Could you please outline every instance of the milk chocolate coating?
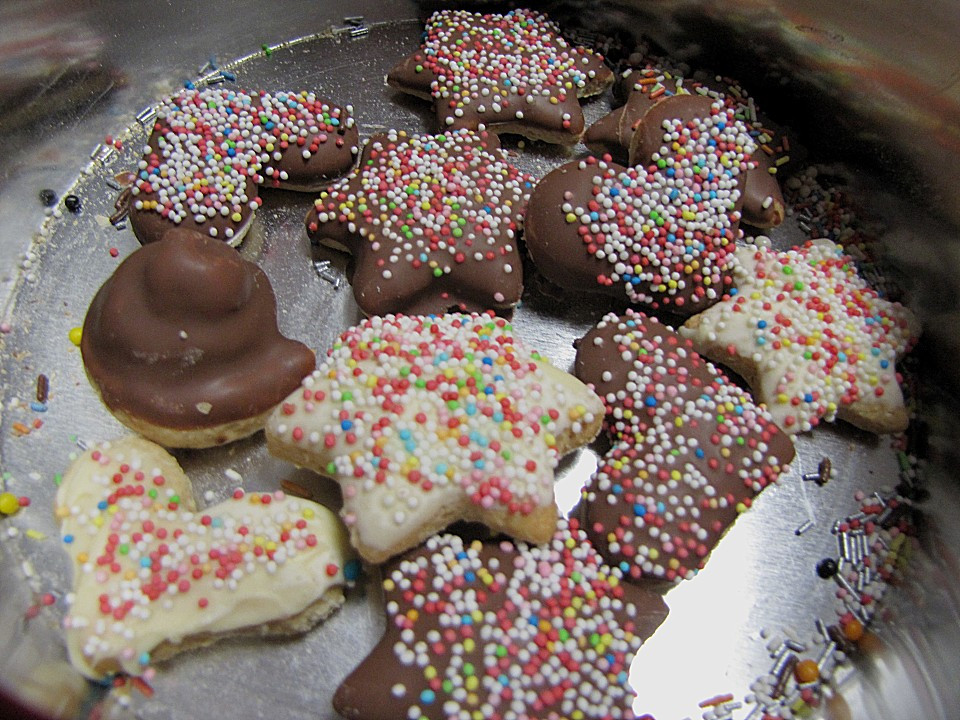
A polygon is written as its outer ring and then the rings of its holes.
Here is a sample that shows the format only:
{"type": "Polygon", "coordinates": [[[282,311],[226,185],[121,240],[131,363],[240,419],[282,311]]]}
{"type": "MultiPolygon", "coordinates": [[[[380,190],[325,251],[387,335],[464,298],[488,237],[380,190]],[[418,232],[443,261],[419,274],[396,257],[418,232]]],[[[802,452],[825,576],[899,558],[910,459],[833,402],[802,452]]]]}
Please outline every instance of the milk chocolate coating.
{"type": "MultiPolygon", "coordinates": [[[[561,207],[566,201],[575,206],[585,207],[592,198],[594,179],[601,172],[592,157],[583,168],[580,161],[570,162],[551,172],[538,183],[530,200],[524,224],[524,238],[528,252],[541,274],[556,285],[566,290],[594,292],[624,298],[625,294],[623,283],[606,284],[597,279],[610,275],[612,264],[604,258],[598,258],[593,252],[594,246],[585,243],[578,231],[579,224],[568,222],[561,207]],[[573,195],[570,201],[563,198],[568,191],[573,195]]],[[[691,276],[687,286],[673,294],[656,293],[655,309],[665,308],[680,315],[687,316],[700,312],[715,301],[708,302],[698,295],[703,289],[691,276]],[[678,306],[677,299],[683,299],[678,306]]],[[[722,273],[725,288],[729,288],[732,281],[732,265],[722,273]]],[[[627,170],[623,166],[609,163],[608,167],[616,174],[627,170]]]]}
{"type": "Polygon", "coordinates": [[[182,430],[209,428],[258,415],[283,400],[315,366],[314,353],[303,344],[283,337],[277,328],[275,296],[265,273],[220,241],[185,229],[169,231],[161,241],[144,246],[123,261],[94,297],[84,321],[81,348],[84,364],[108,409],[116,409],[160,427],[182,430]]]}
{"type": "MultiPolygon", "coordinates": [[[[280,136],[285,129],[282,125],[271,134],[262,129],[260,121],[256,119],[252,138],[256,140],[259,131],[260,139],[275,142],[273,153],[280,153],[279,160],[270,153],[269,160],[259,165],[259,172],[253,172],[254,165],[242,165],[246,174],[244,193],[249,200],[235,208],[241,214],[238,221],[219,213],[198,223],[190,213],[178,222],[155,209],[138,209],[132,204],[136,201],[160,201],[159,193],[148,191],[137,181],[141,191],[131,199],[129,215],[132,229],[142,244],[159,241],[170,229],[179,228],[193,230],[235,245],[242,239],[241,232],[251,220],[255,209],[251,204],[257,202],[258,186],[296,190],[315,190],[343,174],[353,165],[359,144],[358,128],[347,111],[342,109],[338,129],[317,132],[284,141],[280,136]],[[287,178],[281,181],[280,172],[286,172],[287,178]],[[309,150],[309,157],[304,157],[304,150],[309,150]],[[266,173],[267,169],[276,170],[273,174],[266,173]],[[227,228],[235,234],[228,237],[227,228]]],[[[191,145],[183,129],[174,127],[164,120],[158,120],[147,144],[152,151],[144,154],[145,162],[160,158],[161,164],[168,162],[161,154],[161,138],[174,134],[179,135],[179,142],[184,148],[191,145]]],[[[221,161],[204,157],[195,159],[200,168],[222,167],[231,160],[226,155],[221,161]]],[[[259,112],[256,92],[241,93],[253,99],[248,111],[251,116],[259,112]]],[[[214,128],[203,127],[201,133],[207,141],[214,128]]],[[[339,107],[328,100],[317,98],[316,103],[339,107]]],[[[222,128],[215,131],[217,142],[223,140],[222,128]]],[[[184,172],[181,166],[173,170],[174,174],[184,172]]],[[[247,160],[257,157],[253,153],[247,160]]],[[[234,127],[234,134],[240,131],[234,127]]]]}
{"type": "MultiPolygon", "coordinates": [[[[498,86],[507,93],[494,110],[495,97],[470,93],[471,102],[456,108],[463,113],[458,117],[445,98],[432,96],[434,81],[450,84],[448,76],[437,75],[429,66],[427,54],[421,50],[397,63],[387,74],[388,84],[404,92],[433,101],[439,130],[464,128],[474,130],[484,129],[493,132],[516,133],[554,143],[574,143],[583,133],[585,122],[578,98],[599,94],[613,81],[613,75],[600,56],[580,48],[545,40],[552,53],[541,50],[537,53],[515,46],[502,57],[509,62],[489,68],[474,60],[478,67],[472,68],[481,76],[499,77],[498,86]],[[532,68],[536,71],[547,58],[560,62],[571,56],[575,57],[575,68],[587,78],[585,88],[566,87],[559,84],[547,86],[550,95],[530,94],[524,80],[519,81],[522,96],[510,92],[512,82],[514,91],[518,83],[512,73],[532,68]]],[[[474,13],[463,25],[476,30],[476,35],[461,34],[459,27],[454,36],[472,48],[475,38],[490,37],[489,44],[500,42],[501,34],[497,22],[502,16],[474,13]]],[[[456,22],[437,15],[430,22],[456,22]]],[[[442,46],[444,52],[460,49],[459,45],[442,46]]]]}
{"type": "MultiPolygon", "coordinates": [[[[438,720],[461,716],[445,712],[443,706],[450,696],[440,683],[452,661],[472,664],[481,682],[476,691],[480,706],[493,696],[487,684],[485,660],[495,656],[483,634],[488,617],[440,625],[441,612],[453,613],[446,607],[456,602],[447,588],[438,591],[433,583],[439,579],[441,588],[457,551],[448,534],[437,538],[434,551],[423,547],[408,552],[383,567],[383,578],[391,578],[404,563],[420,563],[421,572],[408,577],[411,587],[407,591],[397,586],[385,592],[385,604],[398,603],[397,612],[390,612],[384,636],[367,657],[340,685],[332,702],[337,712],[349,720],[395,720],[408,717],[408,709],[416,704],[422,717],[438,720]],[[424,668],[415,663],[403,664],[394,652],[397,644],[409,646],[420,640],[438,677],[433,686],[424,677],[424,668]],[[415,606],[412,597],[433,592],[439,597],[427,604],[415,606]],[[409,625],[415,635],[413,641],[401,642],[401,632],[409,625]],[[445,551],[447,559],[438,570],[433,554],[445,551]],[[476,640],[472,650],[466,650],[461,643],[466,637],[476,640]],[[435,699],[424,703],[422,692],[432,693],[435,699]],[[399,623],[412,611],[417,612],[410,621],[399,623]],[[403,697],[394,694],[394,689],[403,686],[403,697]]],[[[529,602],[515,603],[507,598],[506,588],[517,579],[514,563],[525,545],[487,539],[478,553],[481,565],[499,578],[493,586],[481,582],[481,573],[455,586],[457,595],[477,592],[476,605],[482,613],[495,613],[494,629],[528,625],[532,616],[549,619],[556,606],[536,603],[537,593],[535,589],[529,602]]],[[[633,603],[634,611],[617,613],[619,627],[627,626],[641,640],[650,636],[667,616],[668,609],[659,594],[621,582],[622,603],[633,603]]],[[[522,668],[528,677],[537,676],[532,666],[544,666],[549,655],[568,663],[570,653],[557,642],[554,625],[554,641],[548,643],[552,651],[534,642],[512,641],[498,656],[497,673],[508,674],[510,666],[522,668]],[[518,652],[530,653],[529,665],[517,657],[518,652]]],[[[559,712],[561,694],[571,695],[571,688],[552,687],[548,678],[532,679],[533,691],[544,704],[543,708],[528,703],[518,717],[545,719],[570,716],[559,712]],[[548,699],[551,689],[556,695],[548,699]]],[[[633,718],[631,704],[635,696],[624,684],[617,705],[604,708],[604,718],[633,718]]],[[[511,716],[504,701],[497,717],[511,716]]],[[[563,575],[564,569],[551,564],[548,572],[563,575]]],[[[610,590],[597,585],[598,595],[610,595],[610,590]]],[[[584,545],[586,556],[596,558],[594,550],[584,545]]],[[[555,601],[561,606],[571,600],[557,597],[555,601]]],[[[587,542],[580,531],[578,544],[587,542]]],[[[618,634],[618,629],[610,626],[609,633],[618,634]]],[[[616,682],[607,671],[607,682],[616,682]]],[[[466,709],[469,705],[462,701],[458,707],[466,709]]],[[[536,638],[546,642],[545,634],[536,638]]],[[[577,630],[568,630],[575,638],[577,630]]],[[[586,682],[586,670],[580,682],[586,682]]],[[[545,577],[544,584],[554,582],[545,577]]]]}
{"type": "MultiPolygon", "coordinates": [[[[252,220],[253,211],[247,204],[240,208],[241,220],[237,222],[219,214],[198,224],[191,216],[177,223],[152,210],[141,210],[131,207],[129,214],[131,228],[139,241],[144,245],[158,241],[167,234],[176,230],[183,230],[183,232],[196,232],[211,238],[211,227],[216,229],[216,239],[221,242],[232,243],[225,232],[227,228],[233,228],[236,233],[252,220]]],[[[258,192],[256,183],[249,177],[246,184],[246,193],[249,198],[255,198],[258,192]]],[[[136,199],[147,201],[157,199],[156,193],[141,193],[136,199]]]]}
{"type": "MultiPolygon", "coordinates": [[[[517,126],[523,126],[532,137],[543,137],[548,140],[553,136],[567,136],[571,144],[584,132],[585,122],[576,92],[569,92],[563,101],[552,103],[548,97],[538,96],[532,104],[521,98],[509,104],[504,103],[498,113],[488,107],[482,114],[477,111],[477,100],[463,108],[463,116],[454,118],[449,125],[445,120],[447,113],[442,100],[436,102],[437,128],[443,130],[464,128],[477,131],[482,123],[485,129],[492,132],[511,132],[523,134],[517,126]],[[569,114],[569,125],[563,126],[563,114],[569,114]],[[523,112],[522,120],[515,117],[518,110],[523,112]]],[[[417,53],[397,64],[387,75],[388,84],[401,91],[431,100],[431,84],[438,77],[423,65],[424,55],[417,53]],[[415,71],[418,66],[423,67],[420,72],[415,71]]],[[[596,69],[606,69],[601,60],[596,60],[596,69]]]]}
{"type": "MultiPolygon", "coordinates": [[[[411,240],[402,234],[403,218],[350,218],[338,209],[352,197],[362,198],[372,206],[386,197],[386,191],[365,187],[363,174],[368,167],[383,169],[376,158],[405,143],[420,142],[444,136],[408,136],[400,132],[392,140],[389,133],[374,135],[364,147],[357,170],[322,194],[304,220],[311,240],[351,253],[350,280],[358,306],[368,316],[400,312],[410,315],[511,308],[519,302],[524,284],[517,236],[530,190],[524,175],[518,178],[516,189],[504,189],[499,177],[485,179],[483,192],[475,189],[481,185],[475,179],[460,203],[460,216],[473,219],[464,226],[462,237],[421,235],[411,240]],[[505,220],[514,219],[511,238],[505,221],[495,231],[477,226],[490,206],[500,205],[497,213],[505,220]],[[451,267],[450,271],[435,275],[430,261],[451,267]],[[331,212],[337,215],[321,222],[319,212],[331,212]],[[438,240],[455,249],[455,255],[439,245],[438,240]],[[392,255],[401,257],[400,262],[391,262],[392,255]],[[475,258],[476,252],[482,252],[483,259],[475,258]],[[401,250],[406,243],[411,249],[401,250]]],[[[496,134],[459,132],[458,139],[464,150],[462,156],[435,157],[435,164],[442,165],[444,178],[469,177],[460,171],[472,162],[482,172],[491,155],[506,162],[496,134]]],[[[395,177],[383,181],[393,183],[389,190],[404,193],[407,211],[413,211],[417,196],[406,194],[395,177]]]]}
{"type": "Polygon", "coordinates": [[[584,490],[585,531],[606,560],[634,579],[652,576],[677,582],[703,566],[708,555],[738,515],[738,504],[748,506],[761,489],[773,481],[794,457],[793,444],[766,413],[758,412],[746,392],[731,383],[720,371],[693,350],[691,342],[651,317],[631,311],[625,316],[608,315],[577,344],[575,374],[602,397],[606,407],[605,427],[614,444],[584,490]],[[664,566],[663,572],[642,571],[640,547],[657,548],[660,556],[651,562],[664,566]],[[676,462],[658,462],[653,472],[648,469],[651,452],[676,462]],[[760,476],[747,481],[739,473],[756,469],[760,476]],[[604,490],[597,481],[602,472],[612,486],[604,490]],[[674,481],[667,492],[657,493],[650,490],[674,481]],[[612,537],[632,530],[633,538],[612,537]],[[662,543],[664,537],[672,538],[672,547],[662,543]],[[650,505],[659,501],[660,508],[651,512],[650,505]],[[639,515],[644,525],[634,525],[639,515]],[[734,404],[728,408],[723,398],[734,404]]]}
{"type": "MultiPolygon", "coordinates": [[[[625,105],[613,111],[589,127],[584,135],[584,141],[593,152],[600,154],[607,153],[617,162],[632,165],[646,165],[662,145],[662,121],[681,117],[684,121],[709,115],[713,98],[697,94],[664,95],[652,100],[647,92],[634,91],[629,94],[625,105]]],[[[771,158],[758,147],[751,159],[757,165],[746,172],[746,180],[741,185],[743,222],[759,228],[775,227],[782,223],[785,215],[785,204],[777,179],[769,170],[772,164],[771,158]]]]}

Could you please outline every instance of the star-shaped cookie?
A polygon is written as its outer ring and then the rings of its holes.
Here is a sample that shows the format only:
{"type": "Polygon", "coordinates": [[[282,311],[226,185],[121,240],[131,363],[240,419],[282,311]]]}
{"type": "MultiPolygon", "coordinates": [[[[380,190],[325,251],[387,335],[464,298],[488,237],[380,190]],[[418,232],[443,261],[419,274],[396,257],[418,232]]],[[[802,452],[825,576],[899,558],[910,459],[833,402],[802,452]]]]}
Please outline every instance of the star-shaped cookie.
{"type": "Polygon", "coordinates": [[[560,457],[597,436],[602,420],[602,402],[576,378],[551,366],[545,359],[516,340],[508,322],[491,314],[452,314],[441,316],[374,316],[343,333],[319,368],[271,415],[266,428],[268,448],[274,455],[331,477],[341,485],[344,502],[342,513],[355,547],[369,562],[380,562],[415,545],[457,520],[474,520],[519,539],[542,544],[553,535],[557,517],[554,495],[554,471],[560,457]]]}
{"type": "Polygon", "coordinates": [[[130,221],[137,238],[144,244],[158,240],[172,227],[192,229],[235,245],[240,244],[261,201],[257,186],[313,191],[350,169],[359,150],[358,133],[350,106],[341,107],[310,92],[246,92],[219,87],[183,90],[160,105],[152,134],[147,142],[131,190],[130,221]]]}
{"type": "Polygon", "coordinates": [[[823,420],[839,418],[865,430],[881,433],[904,431],[909,419],[898,381],[896,364],[920,333],[916,317],[901,304],[884,299],[859,276],[854,261],[831,241],[820,239],[783,253],[764,247],[737,248],[736,293],[685,324],[680,333],[692,339],[698,351],[738,372],[747,380],[759,401],[764,402],[779,425],[789,433],[806,432],[823,420]]]}
{"type": "Polygon", "coordinates": [[[310,501],[276,494],[234,492],[233,498],[203,510],[197,510],[190,482],[172,456],[155,444],[133,436],[95,446],[75,461],[64,475],[57,494],[56,509],[64,545],[74,563],[74,598],[64,624],[71,663],[92,679],[119,672],[139,676],[147,666],[181,651],[236,634],[276,635],[304,632],[341,605],[346,563],[352,562],[342,525],[331,511],[310,501]]]}
{"type": "Polygon", "coordinates": [[[777,479],[795,455],[791,440],[775,424],[771,416],[744,391],[693,350],[692,343],[651,317],[630,311],[624,316],[609,314],[577,344],[576,374],[605,400],[605,428],[614,443],[583,492],[584,528],[603,556],[630,578],[658,578],[676,582],[692,577],[705,564],[707,557],[722,535],[761,490],[777,479]]]}
{"type": "Polygon", "coordinates": [[[364,148],[358,168],[320,195],[305,221],[311,240],[351,253],[351,284],[358,305],[366,315],[443,313],[449,310],[474,311],[511,308],[519,302],[524,284],[517,240],[533,180],[508,162],[495,135],[462,130],[433,135],[408,135],[400,130],[373,136],[364,148]]]}
{"type": "Polygon", "coordinates": [[[697,82],[688,81],[657,68],[649,67],[631,71],[625,83],[628,88],[625,104],[599,120],[585,132],[584,141],[590,149],[599,154],[608,153],[618,162],[627,162],[631,165],[646,165],[661,145],[660,130],[663,120],[669,118],[689,118],[710,113],[713,102],[718,99],[746,125],[758,148],[751,156],[751,165],[746,171],[743,186],[742,214],[744,222],[759,228],[771,228],[781,224],[785,216],[785,205],[776,175],[776,165],[785,154],[777,156],[774,150],[776,131],[769,130],[770,123],[750,123],[751,106],[743,100],[743,96],[735,97],[716,92],[697,82]]]}
{"type": "Polygon", "coordinates": [[[632,302],[689,316],[717,301],[730,287],[735,241],[739,234],[742,179],[755,146],[744,125],[716,101],[707,117],[665,119],[660,131],[661,145],[648,168],[628,168],[593,158],[568,163],[547,175],[533,190],[525,222],[525,242],[533,261],[544,276],[561,287],[573,290],[591,290],[622,296],[632,302]]]}
{"type": "Polygon", "coordinates": [[[459,10],[443,10],[434,13],[428,21],[422,47],[392,69],[387,76],[388,83],[399,90],[433,101],[440,129],[464,128],[502,133],[514,133],[552,143],[571,144],[579,140],[584,128],[584,120],[578,99],[602,93],[614,78],[600,56],[587,49],[569,45],[561,35],[557,26],[544,15],[535,11],[518,9],[504,14],[482,14],[459,10]]]}
{"type": "Polygon", "coordinates": [[[621,572],[605,566],[574,520],[562,520],[550,543],[539,547],[498,540],[468,542],[451,533],[432,538],[424,545],[391,562],[383,571],[388,626],[382,639],[363,663],[348,676],[335,693],[334,706],[342,716],[356,720],[483,718],[489,720],[575,718],[595,720],[632,719],[635,694],[629,683],[630,662],[639,647],[665,619],[668,611],[660,595],[621,582],[621,572]]]}

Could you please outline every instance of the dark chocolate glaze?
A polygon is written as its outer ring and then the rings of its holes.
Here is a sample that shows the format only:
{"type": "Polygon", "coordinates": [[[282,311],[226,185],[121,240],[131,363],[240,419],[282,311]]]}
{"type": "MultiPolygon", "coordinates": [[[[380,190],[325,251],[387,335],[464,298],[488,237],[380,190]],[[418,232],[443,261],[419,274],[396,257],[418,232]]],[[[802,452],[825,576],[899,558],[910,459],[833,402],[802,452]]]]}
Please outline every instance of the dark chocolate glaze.
{"type": "Polygon", "coordinates": [[[574,373],[600,395],[606,406],[605,428],[614,443],[584,491],[585,530],[606,560],[634,579],[651,578],[678,581],[702,568],[710,551],[739,514],[765,486],[773,482],[795,455],[792,443],[765,412],[757,409],[749,395],[693,350],[692,343],[653,318],[631,311],[625,317],[610,313],[578,343],[574,373]],[[659,556],[650,561],[660,569],[642,567],[646,558],[642,547],[654,548],[659,556]],[[673,479],[678,483],[662,493],[651,493],[649,484],[663,487],[673,479]],[[758,471],[756,477],[745,479],[739,475],[745,469],[758,471]],[[699,509],[699,519],[692,519],[689,508],[699,509]],[[666,534],[672,538],[672,546],[663,543],[666,534]],[[643,527],[634,526],[639,516],[643,527]],[[632,539],[623,533],[633,531],[632,539]]]}
{"type": "MultiPolygon", "coordinates": [[[[468,222],[461,238],[445,237],[444,241],[455,245],[462,258],[451,263],[452,256],[447,250],[425,247],[413,248],[416,254],[424,253],[429,260],[415,263],[404,260],[391,264],[388,259],[409,239],[395,232],[387,232],[385,225],[340,214],[324,222],[320,221],[319,212],[337,208],[351,196],[382,196],[381,192],[363,191],[363,170],[377,154],[386,153],[408,140],[401,132],[394,141],[386,134],[374,135],[364,147],[358,167],[349,177],[337,183],[319,197],[305,219],[308,234],[313,241],[343,249],[351,254],[350,279],[358,306],[368,316],[401,312],[407,314],[435,314],[453,310],[470,312],[509,309],[519,302],[523,287],[523,275],[517,237],[530,190],[526,188],[521,195],[504,192],[500,200],[512,199],[513,238],[507,237],[505,225],[491,236],[492,244],[468,222]],[[450,266],[452,271],[436,276],[429,264],[432,260],[450,266]],[[477,261],[472,255],[478,249],[493,255],[477,261]],[[370,241],[370,233],[376,233],[376,244],[370,241]],[[384,277],[384,269],[390,270],[391,278],[384,277]]],[[[461,171],[465,163],[483,161],[485,155],[501,156],[499,140],[493,133],[463,133],[462,138],[468,149],[463,157],[451,157],[446,160],[447,167],[461,171]]],[[[474,197],[464,198],[459,213],[465,216],[490,204],[490,198],[483,196],[478,202],[474,197]]],[[[411,209],[420,196],[408,195],[411,209]]],[[[521,185],[530,182],[520,178],[521,185]]]]}
{"type": "MultiPolygon", "coordinates": [[[[440,78],[426,63],[427,55],[421,50],[399,62],[387,75],[388,84],[404,92],[434,101],[438,130],[461,129],[479,130],[481,123],[486,130],[493,132],[510,131],[554,142],[576,142],[584,132],[585,123],[576,88],[550,87],[548,96],[537,95],[534,102],[528,102],[526,97],[511,93],[496,112],[493,108],[491,99],[471,93],[471,103],[462,107],[462,116],[457,117],[446,99],[432,94],[434,82],[440,78]],[[518,111],[522,112],[523,118],[515,117],[518,111]],[[480,105],[484,106],[484,112],[477,111],[480,105]]],[[[574,55],[577,59],[576,66],[583,74],[596,73],[595,79],[587,81],[587,88],[580,92],[580,96],[593,95],[600,92],[612,82],[613,74],[599,55],[568,46],[564,48],[558,46],[555,52],[574,55]]],[[[472,24],[476,29],[494,31],[489,16],[476,14],[472,24]]],[[[511,72],[508,67],[503,80],[496,85],[508,91],[511,72]]],[[[519,53],[523,59],[519,64],[521,69],[535,62],[528,54],[519,53]]],[[[498,76],[502,69],[498,67],[495,71],[498,76]]]]}
{"type": "Polygon", "coordinates": [[[316,365],[313,352],[304,345],[281,336],[277,326],[275,296],[265,273],[222,242],[185,229],[174,229],[160,241],[140,248],[123,261],[94,297],[84,321],[81,348],[84,364],[106,405],[158,426],[177,430],[204,429],[256,416],[282,401],[316,365]]]}
{"type": "MultiPolygon", "coordinates": [[[[541,578],[518,573],[514,562],[530,556],[529,545],[510,541],[484,540],[478,550],[457,536],[445,534],[391,561],[383,569],[388,619],[385,634],[366,659],[340,685],[332,701],[338,713],[349,720],[395,720],[408,717],[408,708],[418,706],[422,717],[439,720],[460,716],[443,711],[452,694],[441,686],[452,661],[473,664],[473,673],[481,679],[475,703],[459,702],[460,709],[477,710],[488,701],[496,709],[486,719],[497,720],[508,714],[509,702],[498,691],[519,696],[520,679],[508,680],[509,687],[499,685],[498,677],[508,676],[511,667],[520,668],[542,705],[526,704],[508,716],[547,720],[571,715],[560,711],[562,701],[598,690],[611,704],[585,718],[635,718],[630,707],[635,696],[625,681],[610,690],[608,686],[620,663],[628,667],[630,658],[612,650],[611,671],[601,672],[583,666],[579,684],[562,665],[557,674],[564,678],[556,686],[538,672],[550,673],[545,666],[549,658],[577,666],[576,659],[559,646],[556,628],[536,633],[525,641],[521,639],[498,653],[482,635],[487,618],[461,621],[457,599],[475,592],[477,610],[497,615],[492,627],[529,627],[531,617],[548,622],[592,585],[597,597],[583,602],[591,610],[602,597],[624,603],[611,619],[608,631],[616,636],[619,627],[635,635],[634,648],[665,620],[668,610],[659,594],[621,582],[615,588],[586,570],[582,579],[572,578],[571,550],[560,555],[543,578],[543,585],[562,588],[555,595],[534,586],[541,578]],[[394,647],[411,647],[420,641],[438,678],[432,683],[424,677],[424,667],[400,662],[394,647]],[[494,584],[484,583],[480,570],[463,562],[463,548],[469,548],[495,579],[494,584]],[[528,599],[516,602],[507,596],[509,587],[528,592],[528,599]],[[447,568],[459,565],[464,570],[455,581],[447,568]],[[467,637],[476,640],[472,651],[462,645],[467,637]],[[409,627],[414,639],[404,641],[401,633],[409,627]],[[406,578],[410,586],[402,589],[394,578],[406,578]],[[441,615],[455,619],[454,624],[440,623],[441,615]],[[531,657],[526,663],[516,655],[528,651],[531,657]],[[493,659],[498,663],[488,671],[484,661],[493,659]],[[417,595],[427,602],[414,605],[417,595]]],[[[563,526],[555,537],[573,541],[574,552],[586,560],[591,569],[601,562],[574,520],[569,531],[563,526]]],[[[573,637],[585,610],[581,610],[563,626],[573,637]]],[[[454,669],[452,674],[466,677],[469,673],[454,669]]]]}
{"type": "MultiPolygon", "coordinates": [[[[567,201],[575,207],[586,207],[592,196],[594,178],[606,171],[600,169],[595,158],[589,158],[584,161],[572,161],[551,172],[538,183],[531,197],[524,224],[524,238],[528,252],[541,274],[553,283],[567,290],[603,293],[617,297],[626,297],[623,283],[608,284],[605,280],[611,272],[611,265],[605,258],[597,258],[593,253],[597,246],[585,243],[578,231],[580,224],[567,222],[561,207],[567,201]],[[571,193],[571,200],[565,200],[566,192],[571,193]]],[[[718,299],[709,301],[701,295],[703,289],[696,281],[696,275],[691,275],[687,287],[673,294],[655,293],[656,301],[650,306],[656,309],[666,309],[683,317],[699,313],[718,299]],[[683,303],[676,304],[679,297],[683,303]]],[[[732,263],[722,274],[725,288],[732,284],[732,263]]],[[[618,173],[625,171],[625,167],[609,162],[609,172],[618,173]]]]}

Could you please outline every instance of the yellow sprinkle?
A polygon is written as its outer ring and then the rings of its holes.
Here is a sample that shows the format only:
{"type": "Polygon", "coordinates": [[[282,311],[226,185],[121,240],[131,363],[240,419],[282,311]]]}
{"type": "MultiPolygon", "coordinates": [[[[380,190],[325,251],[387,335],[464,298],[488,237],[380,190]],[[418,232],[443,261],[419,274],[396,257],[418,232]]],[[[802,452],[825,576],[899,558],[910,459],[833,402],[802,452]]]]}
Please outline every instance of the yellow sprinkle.
{"type": "Polygon", "coordinates": [[[88,554],[85,552],[80,552],[77,556],[77,562],[81,564],[86,563],[89,558],[88,554]]]}
{"type": "Polygon", "coordinates": [[[393,591],[395,588],[395,584],[393,580],[387,577],[383,582],[383,587],[385,591],[393,591]]]}
{"type": "Polygon", "coordinates": [[[46,538],[45,534],[39,531],[33,529],[29,529],[25,531],[25,535],[29,538],[36,540],[42,540],[46,538]]]}
{"type": "Polygon", "coordinates": [[[76,346],[80,345],[82,337],[82,327],[75,327],[70,329],[68,335],[70,342],[76,346]]]}

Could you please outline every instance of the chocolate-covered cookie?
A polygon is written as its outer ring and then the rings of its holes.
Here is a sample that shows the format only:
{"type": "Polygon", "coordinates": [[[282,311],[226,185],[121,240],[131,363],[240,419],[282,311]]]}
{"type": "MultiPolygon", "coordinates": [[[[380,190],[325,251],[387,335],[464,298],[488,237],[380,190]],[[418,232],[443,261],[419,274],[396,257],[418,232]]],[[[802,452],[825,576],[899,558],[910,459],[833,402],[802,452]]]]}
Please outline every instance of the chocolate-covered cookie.
{"type": "Polygon", "coordinates": [[[729,290],[735,241],[738,236],[743,176],[755,146],[741,123],[717,102],[706,117],[666,120],[660,131],[665,138],[649,167],[627,168],[595,158],[571,162],[548,174],[534,189],[525,221],[525,239],[529,253],[543,276],[569,290],[592,290],[625,297],[628,301],[689,316],[713,304],[729,290]]]}
{"type": "Polygon", "coordinates": [[[236,246],[241,241],[260,202],[258,186],[307,191],[316,190],[351,167],[358,151],[358,132],[349,107],[343,108],[308,92],[249,93],[220,87],[183,90],[161,105],[131,190],[130,222],[137,237],[144,244],[157,241],[169,230],[176,227],[194,230],[236,246]]]}
{"type": "Polygon", "coordinates": [[[584,120],[578,98],[599,94],[612,82],[612,72],[605,66],[601,57],[586,49],[569,45],[560,34],[558,27],[543,14],[529,10],[515,10],[505,14],[482,14],[459,10],[444,10],[434,13],[428,21],[424,40],[420,50],[402,61],[388,73],[388,83],[399,90],[433,101],[440,129],[464,128],[502,133],[516,133],[534,139],[563,144],[575,143],[584,131],[584,120]]]}
{"type": "Polygon", "coordinates": [[[311,240],[351,253],[350,279],[357,304],[367,316],[391,313],[421,314],[511,308],[519,302],[524,284],[517,239],[533,183],[528,176],[509,163],[495,135],[461,130],[434,135],[411,135],[396,130],[373,136],[364,148],[358,168],[320,195],[305,221],[311,240]]]}
{"type": "Polygon", "coordinates": [[[577,344],[576,374],[605,400],[605,427],[613,443],[583,492],[584,528],[605,559],[632,579],[651,578],[678,581],[692,577],[738,514],[749,507],[754,497],[777,478],[794,456],[794,446],[762,406],[755,406],[749,395],[693,350],[693,344],[651,317],[630,311],[624,316],[609,314],[577,344]]]}
{"type": "Polygon", "coordinates": [[[664,620],[668,611],[660,595],[621,582],[621,572],[603,564],[575,520],[563,521],[550,542],[541,546],[493,540],[468,542],[453,534],[438,536],[387,565],[383,571],[387,618],[385,635],[367,658],[341,684],[334,697],[334,708],[350,720],[394,720],[401,718],[444,720],[454,717],[482,717],[486,719],[537,718],[632,719],[635,694],[629,683],[630,663],[639,646],[664,620]]]}
{"type": "Polygon", "coordinates": [[[87,374],[108,409],[125,425],[166,447],[207,447],[237,439],[261,429],[268,413],[315,368],[314,353],[301,343],[282,337],[277,326],[275,297],[266,274],[221,241],[184,229],[171,230],[161,241],[141,247],[121,263],[96,294],[86,314],[80,347],[87,374]]]}
{"type": "Polygon", "coordinates": [[[769,129],[748,122],[749,107],[735,97],[713,91],[697,82],[690,81],[650,66],[628,72],[620,83],[628,87],[625,103],[587,129],[583,141],[597,154],[609,153],[615,161],[632,165],[646,165],[662,143],[661,128],[663,120],[669,118],[691,119],[697,113],[708,114],[714,101],[718,99],[746,124],[759,149],[751,155],[751,166],[746,170],[742,204],[743,222],[761,228],[770,228],[781,224],[785,215],[785,204],[775,173],[778,159],[770,146],[773,142],[769,129]],[[642,139],[634,140],[637,133],[643,133],[642,139]]]}

